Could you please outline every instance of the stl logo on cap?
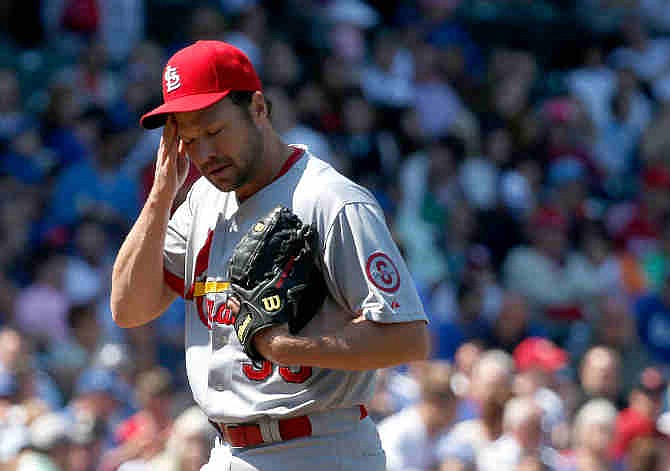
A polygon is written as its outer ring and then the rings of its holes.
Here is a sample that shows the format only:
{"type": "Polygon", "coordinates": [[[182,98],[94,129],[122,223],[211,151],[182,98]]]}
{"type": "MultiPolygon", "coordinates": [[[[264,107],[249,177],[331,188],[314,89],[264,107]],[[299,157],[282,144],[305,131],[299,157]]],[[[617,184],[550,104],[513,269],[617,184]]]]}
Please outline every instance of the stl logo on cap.
{"type": "Polygon", "coordinates": [[[176,67],[170,66],[168,65],[165,70],[164,79],[165,79],[166,87],[167,92],[171,92],[175,90],[181,86],[180,76],[178,75],[176,67]]]}

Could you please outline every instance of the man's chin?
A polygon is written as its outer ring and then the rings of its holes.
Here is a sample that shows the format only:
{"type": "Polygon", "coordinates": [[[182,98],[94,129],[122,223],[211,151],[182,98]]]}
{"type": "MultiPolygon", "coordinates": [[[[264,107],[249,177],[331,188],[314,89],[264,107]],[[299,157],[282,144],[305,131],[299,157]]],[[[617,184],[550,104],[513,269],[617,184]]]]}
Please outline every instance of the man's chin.
{"type": "Polygon", "coordinates": [[[219,190],[223,192],[231,192],[235,190],[241,186],[236,182],[231,181],[227,179],[221,179],[210,176],[206,177],[209,182],[219,190]]]}

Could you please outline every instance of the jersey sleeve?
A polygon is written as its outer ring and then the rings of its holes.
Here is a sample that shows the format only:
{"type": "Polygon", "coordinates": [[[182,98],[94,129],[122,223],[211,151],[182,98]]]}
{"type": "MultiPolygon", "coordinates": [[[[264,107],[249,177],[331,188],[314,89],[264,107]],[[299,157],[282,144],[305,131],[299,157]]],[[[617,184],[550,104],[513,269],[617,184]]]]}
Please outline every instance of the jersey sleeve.
{"type": "Polygon", "coordinates": [[[408,270],[386,224],[382,210],[378,205],[367,203],[347,203],[337,214],[326,235],[324,242],[324,267],[325,277],[331,293],[338,303],[353,312],[362,314],[369,320],[386,323],[405,322],[417,320],[427,320],[422,304],[408,270]]]}
{"type": "Polygon", "coordinates": [[[177,209],[173,214],[168,224],[163,252],[164,268],[164,280],[167,285],[181,296],[184,296],[185,265],[187,246],[187,240],[193,218],[192,211],[190,205],[190,191],[189,196],[177,209]]]}

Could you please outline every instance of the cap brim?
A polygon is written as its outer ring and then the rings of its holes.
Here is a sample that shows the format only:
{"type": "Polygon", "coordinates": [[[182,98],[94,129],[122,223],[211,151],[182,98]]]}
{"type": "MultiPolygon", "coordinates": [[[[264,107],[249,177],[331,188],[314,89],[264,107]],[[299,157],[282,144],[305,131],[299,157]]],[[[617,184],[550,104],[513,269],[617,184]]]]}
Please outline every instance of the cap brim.
{"type": "Polygon", "coordinates": [[[207,107],[222,99],[229,94],[230,90],[227,91],[184,96],[172,100],[159,106],[153,110],[143,115],[140,120],[140,125],[146,129],[154,129],[164,125],[168,114],[178,112],[183,112],[196,111],[207,107]]]}

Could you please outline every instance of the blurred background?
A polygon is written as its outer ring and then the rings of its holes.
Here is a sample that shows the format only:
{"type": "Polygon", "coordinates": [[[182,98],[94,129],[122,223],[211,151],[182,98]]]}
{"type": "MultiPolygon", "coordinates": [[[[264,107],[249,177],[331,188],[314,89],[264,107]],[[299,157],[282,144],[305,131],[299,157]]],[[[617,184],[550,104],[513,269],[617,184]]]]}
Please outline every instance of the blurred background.
{"type": "MultiPolygon", "coordinates": [[[[163,317],[144,327],[125,331],[114,326],[108,304],[112,258],[142,206],[153,179],[153,163],[161,131],[143,131],[138,116],[161,102],[161,70],[170,54],[197,39],[222,39],[248,53],[273,103],[273,124],[287,142],[308,144],[312,152],[375,193],[408,264],[427,311],[434,340],[431,361],[383,371],[370,410],[379,427],[391,470],[666,470],[670,430],[667,381],[670,368],[670,0],[284,0],[2,0],[0,10],[0,470],[197,470],[207,459],[214,432],[192,401],[185,376],[182,301],[175,302],[163,317]]],[[[193,168],[187,184],[199,177],[193,168]]]]}

